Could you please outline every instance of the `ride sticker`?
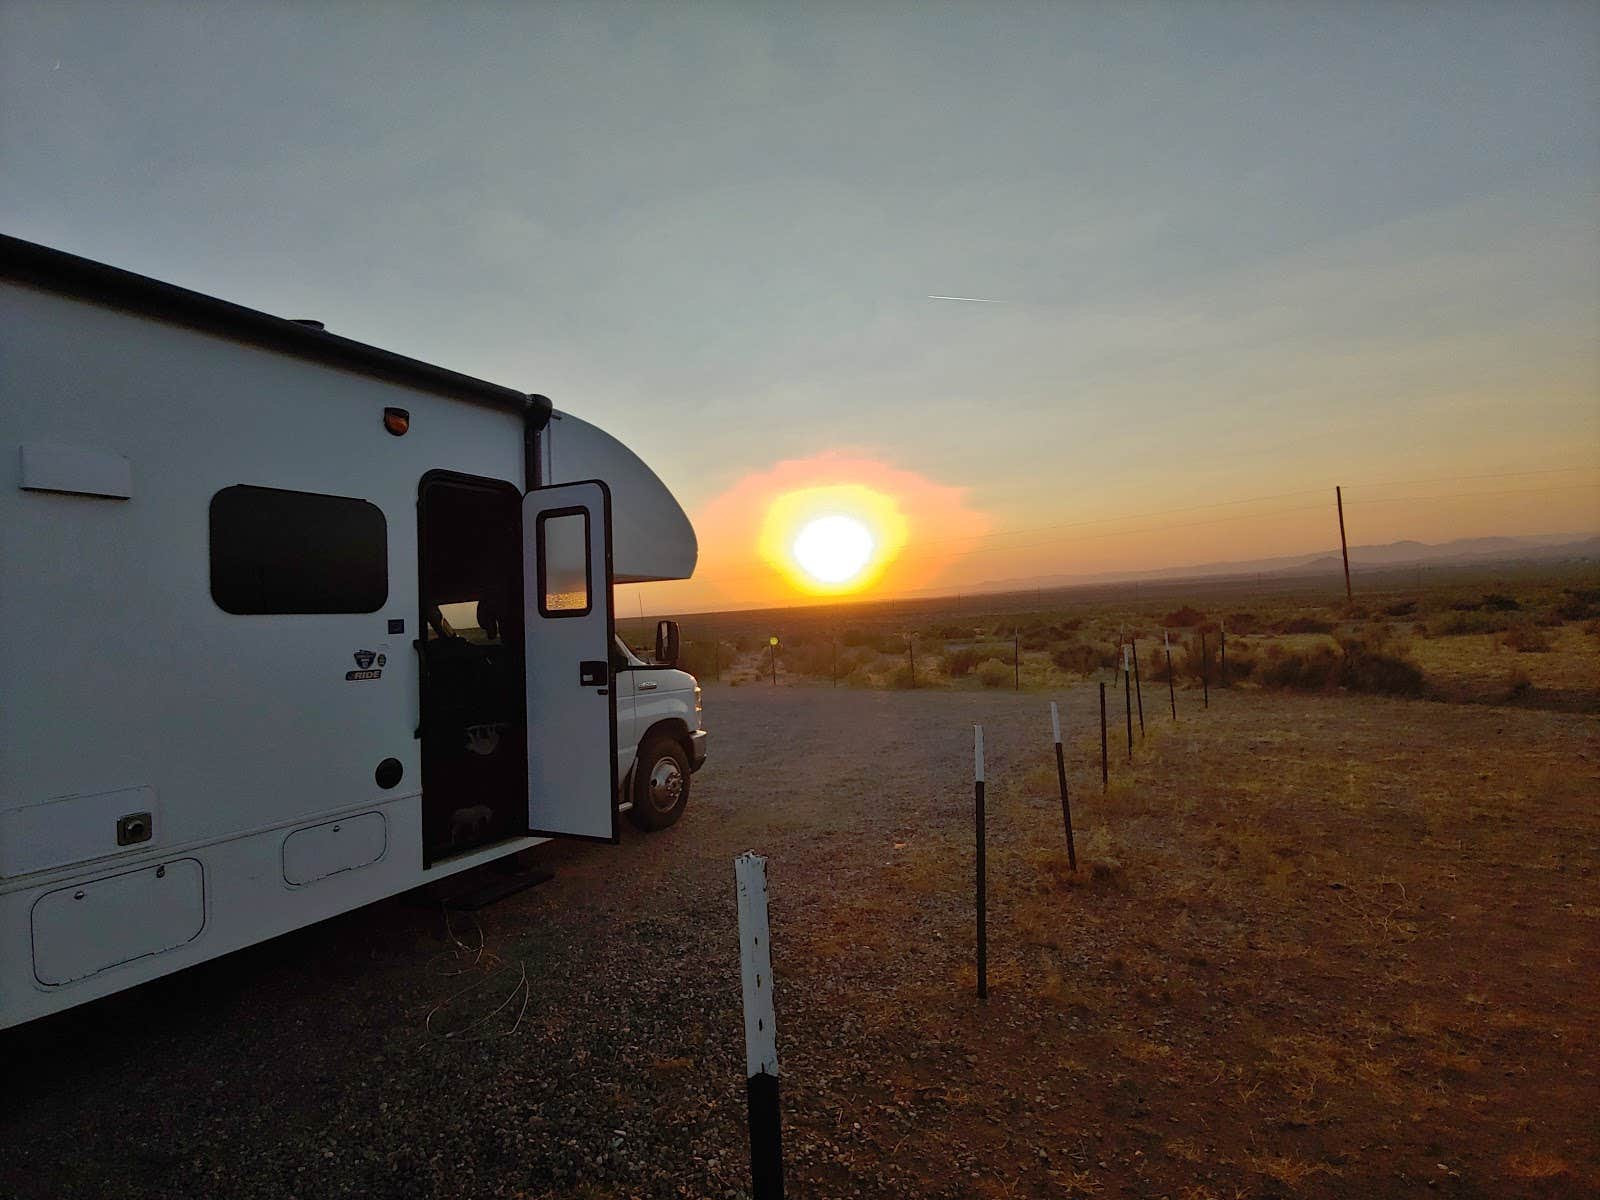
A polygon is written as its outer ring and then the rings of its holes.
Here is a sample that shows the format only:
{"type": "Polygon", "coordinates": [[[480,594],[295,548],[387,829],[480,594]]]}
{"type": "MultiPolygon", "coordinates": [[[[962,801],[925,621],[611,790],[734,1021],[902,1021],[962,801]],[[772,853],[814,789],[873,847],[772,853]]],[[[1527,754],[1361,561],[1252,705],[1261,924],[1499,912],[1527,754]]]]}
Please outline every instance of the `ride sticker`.
{"type": "Polygon", "coordinates": [[[380,646],[378,650],[361,649],[354,652],[352,656],[357,669],[345,672],[346,681],[380,680],[387,662],[386,646],[380,646]]]}

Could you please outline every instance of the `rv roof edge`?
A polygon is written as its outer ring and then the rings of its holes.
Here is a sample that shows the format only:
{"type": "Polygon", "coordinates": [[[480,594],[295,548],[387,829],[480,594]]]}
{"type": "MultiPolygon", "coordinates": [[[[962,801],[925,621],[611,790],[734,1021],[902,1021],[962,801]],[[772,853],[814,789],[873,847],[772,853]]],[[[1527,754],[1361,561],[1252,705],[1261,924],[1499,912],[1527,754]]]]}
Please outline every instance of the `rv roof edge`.
{"type": "Polygon", "coordinates": [[[552,405],[547,398],[506,387],[165,282],[0,233],[0,277],[112,308],[125,310],[428,391],[524,413],[535,432],[547,424],[552,405]]]}

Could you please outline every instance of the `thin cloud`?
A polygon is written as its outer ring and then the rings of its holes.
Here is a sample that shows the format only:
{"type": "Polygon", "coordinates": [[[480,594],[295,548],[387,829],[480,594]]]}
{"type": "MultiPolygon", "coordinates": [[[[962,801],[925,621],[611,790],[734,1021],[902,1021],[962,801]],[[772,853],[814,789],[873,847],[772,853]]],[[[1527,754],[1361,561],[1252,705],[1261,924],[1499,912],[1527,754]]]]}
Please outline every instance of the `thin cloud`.
{"type": "Polygon", "coordinates": [[[1003,300],[949,295],[930,295],[926,297],[931,300],[954,301],[978,303],[1007,303],[1003,300]]]}

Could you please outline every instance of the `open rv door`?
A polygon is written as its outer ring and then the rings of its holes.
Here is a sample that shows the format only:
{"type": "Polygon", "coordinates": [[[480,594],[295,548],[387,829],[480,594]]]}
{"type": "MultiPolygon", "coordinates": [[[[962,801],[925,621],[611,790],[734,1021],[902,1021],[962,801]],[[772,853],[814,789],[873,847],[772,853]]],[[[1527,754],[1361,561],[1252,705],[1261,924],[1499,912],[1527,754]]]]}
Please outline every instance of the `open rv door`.
{"type": "Polygon", "coordinates": [[[617,841],[617,734],[611,651],[614,634],[610,494],[604,482],[590,480],[530,490],[523,499],[525,664],[528,758],[528,830],[536,835],[617,841]]]}

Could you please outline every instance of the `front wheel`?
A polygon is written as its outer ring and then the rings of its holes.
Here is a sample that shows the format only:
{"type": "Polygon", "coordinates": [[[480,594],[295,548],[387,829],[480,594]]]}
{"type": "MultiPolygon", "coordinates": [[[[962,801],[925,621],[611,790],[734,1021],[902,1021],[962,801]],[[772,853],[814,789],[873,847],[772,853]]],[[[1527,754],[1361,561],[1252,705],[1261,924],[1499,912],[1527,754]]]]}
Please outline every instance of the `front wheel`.
{"type": "Polygon", "coordinates": [[[649,740],[641,749],[634,772],[632,791],[634,800],[628,815],[639,828],[649,831],[664,829],[679,820],[689,797],[691,775],[687,754],[677,740],[664,736],[657,736],[649,740]]]}

